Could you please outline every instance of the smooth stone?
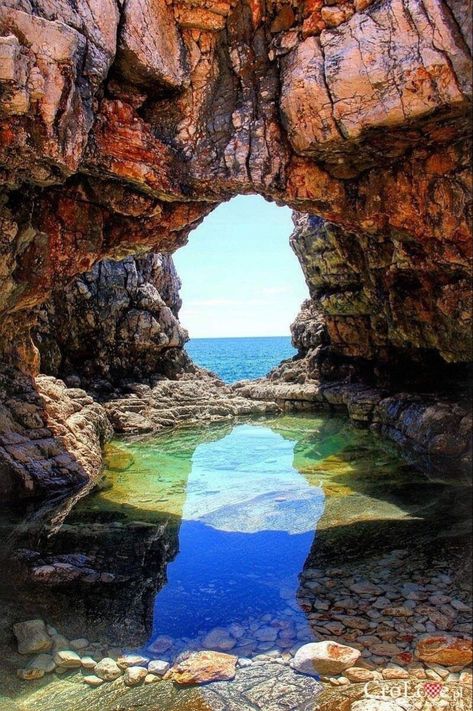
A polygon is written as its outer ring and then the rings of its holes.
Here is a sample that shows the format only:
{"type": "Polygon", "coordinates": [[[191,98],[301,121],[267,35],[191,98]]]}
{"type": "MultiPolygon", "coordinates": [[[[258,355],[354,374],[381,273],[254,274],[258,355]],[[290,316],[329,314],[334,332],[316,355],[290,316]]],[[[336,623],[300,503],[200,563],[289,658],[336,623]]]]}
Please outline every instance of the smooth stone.
{"type": "Polygon", "coordinates": [[[170,669],[170,665],[167,661],[161,660],[151,660],[148,665],[148,672],[156,676],[163,676],[170,669]]]}
{"type": "Polygon", "coordinates": [[[297,672],[313,676],[326,675],[324,676],[338,675],[346,669],[355,666],[361,655],[360,651],[351,647],[331,641],[323,641],[325,642],[311,643],[307,644],[299,648],[292,662],[292,666],[297,672]]]}
{"type": "Polygon", "coordinates": [[[144,679],[144,684],[152,684],[158,682],[160,679],[160,677],[154,674],[147,674],[144,679]]]}
{"type": "Polygon", "coordinates": [[[82,663],[80,656],[77,653],[70,650],[64,650],[57,652],[54,656],[54,661],[57,666],[69,669],[81,667],[82,663]]]}
{"type": "Polygon", "coordinates": [[[228,651],[236,645],[236,640],[230,636],[227,629],[218,627],[213,629],[203,638],[202,645],[206,648],[212,650],[228,651]]]}
{"type": "Polygon", "coordinates": [[[360,667],[352,667],[344,670],[344,675],[350,682],[357,683],[365,683],[376,678],[376,672],[360,667]]]}
{"type": "Polygon", "coordinates": [[[240,624],[236,623],[232,623],[229,627],[228,630],[231,636],[239,640],[241,638],[245,636],[246,632],[245,628],[240,624]]]}
{"type": "Polygon", "coordinates": [[[184,685],[203,684],[216,681],[227,681],[231,680],[235,677],[237,658],[236,656],[214,651],[207,651],[193,653],[186,659],[172,667],[168,675],[177,685],[184,685]]]}
{"type": "Polygon", "coordinates": [[[149,646],[149,650],[154,653],[158,654],[163,653],[169,650],[173,645],[173,639],[167,636],[160,636],[153,641],[153,643],[149,646]]]}
{"type": "Polygon", "coordinates": [[[127,654],[121,656],[116,660],[117,664],[121,669],[125,669],[129,667],[143,667],[147,666],[149,662],[149,658],[141,655],[133,654],[127,654]]]}
{"type": "Polygon", "coordinates": [[[118,678],[122,674],[122,670],[118,667],[117,663],[111,657],[106,657],[99,662],[98,662],[94,669],[95,675],[104,680],[105,681],[112,681],[118,678]]]}
{"type": "Polygon", "coordinates": [[[104,679],[98,677],[94,675],[83,676],[83,682],[88,685],[92,687],[97,687],[101,686],[104,682],[104,679]]]}
{"type": "Polygon", "coordinates": [[[49,635],[44,621],[40,619],[36,619],[18,623],[13,625],[13,630],[18,642],[18,652],[21,654],[32,654],[40,652],[46,652],[50,650],[54,642],[49,635]]]}
{"type": "Polygon", "coordinates": [[[33,658],[27,665],[27,669],[37,669],[42,670],[46,673],[50,673],[54,671],[56,667],[56,664],[51,654],[43,653],[33,658]]]}
{"type": "Polygon", "coordinates": [[[251,658],[241,657],[238,659],[238,666],[241,668],[245,668],[251,666],[252,662],[251,658]]]}
{"type": "Polygon", "coordinates": [[[97,661],[92,658],[93,657],[87,656],[81,658],[81,664],[84,669],[90,670],[94,669],[97,663],[97,661]]]}
{"type": "Polygon", "coordinates": [[[85,638],[78,638],[70,641],[70,647],[75,650],[78,651],[85,649],[89,646],[89,641],[85,638]]]}
{"type": "Polygon", "coordinates": [[[259,642],[273,642],[278,637],[278,631],[276,627],[265,626],[255,631],[254,636],[259,642]]]}
{"type": "Polygon", "coordinates": [[[123,677],[125,685],[130,686],[135,686],[139,684],[144,681],[145,677],[148,675],[148,671],[146,667],[136,666],[131,666],[126,669],[123,677]]]}

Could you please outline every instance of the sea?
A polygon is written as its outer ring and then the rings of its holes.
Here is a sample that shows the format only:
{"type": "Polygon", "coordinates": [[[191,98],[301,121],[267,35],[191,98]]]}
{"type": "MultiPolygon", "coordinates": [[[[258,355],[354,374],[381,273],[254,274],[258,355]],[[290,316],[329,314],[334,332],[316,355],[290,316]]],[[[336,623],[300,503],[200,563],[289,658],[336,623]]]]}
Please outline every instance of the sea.
{"type": "Polygon", "coordinates": [[[225,382],[230,383],[245,379],[256,379],[264,376],[283,360],[293,357],[297,352],[292,345],[289,336],[271,337],[195,338],[186,343],[186,349],[189,355],[195,363],[215,373],[225,382]]]}

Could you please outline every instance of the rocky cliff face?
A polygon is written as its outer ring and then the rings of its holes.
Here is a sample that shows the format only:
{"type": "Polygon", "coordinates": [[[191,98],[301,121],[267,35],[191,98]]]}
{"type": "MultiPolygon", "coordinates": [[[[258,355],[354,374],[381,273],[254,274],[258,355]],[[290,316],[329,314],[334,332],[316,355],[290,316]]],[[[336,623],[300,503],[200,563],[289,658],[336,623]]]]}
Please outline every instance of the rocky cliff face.
{"type": "Polygon", "coordinates": [[[329,356],[336,376],[348,372],[348,364],[356,364],[359,371],[377,382],[421,384],[431,389],[439,388],[440,383],[435,381],[440,371],[446,379],[467,374],[461,368],[447,365],[466,363],[471,359],[472,345],[471,317],[473,304],[469,281],[469,260],[458,255],[453,263],[446,259],[442,248],[432,243],[419,244],[408,235],[378,236],[350,233],[340,226],[312,216],[294,213],[295,229],[291,238],[291,244],[300,261],[311,297],[310,305],[304,308],[292,328],[294,344],[304,356],[318,346],[319,375],[331,376],[323,363],[329,356]],[[326,347],[320,352],[321,339],[312,335],[319,334],[321,318],[325,326],[323,342],[326,347]]]}
{"type": "Polygon", "coordinates": [[[73,376],[83,386],[100,379],[114,384],[125,378],[140,380],[153,373],[172,374],[181,364],[181,369],[186,361],[182,348],[189,336],[177,320],[181,302],[179,295],[180,282],[170,255],[152,253],[139,258],[128,257],[121,261],[104,260],[64,289],[58,288],[53,292],[51,300],[40,310],[38,322],[34,336],[40,352],[42,372],[69,379],[73,376]]]}
{"type": "MultiPolygon", "coordinates": [[[[47,0],[2,0],[0,11],[1,68],[1,174],[3,187],[0,291],[1,353],[24,370],[37,369],[37,357],[28,338],[32,306],[44,300],[52,288],[107,256],[123,256],[143,246],[170,252],[184,241],[186,233],[218,202],[236,193],[257,192],[338,224],[355,268],[367,240],[380,245],[373,250],[384,265],[395,245],[397,270],[382,285],[394,302],[398,290],[391,280],[404,279],[409,314],[415,314],[415,332],[406,334],[404,321],[389,336],[416,349],[426,344],[449,358],[464,357],[464,350],[445,341],[454,335],[443,323],[439,337],[427,336],[421,323],[462,314],[466,287],[463,278],[469,251],[469,174],[467,142],[471,58],[467,43],[466,8],[460,3],[389,0],[324,4],[310,0],[225,0],[221,3],[147,0],[120,5],[108,0],[51,3],[47,0]],[[439,298],[424,298],[435,272],[442,273],[439,298]]],[[[373,323],[368,318],[357,345],[349,334],[338,334],[332,320],[329,331],[350,353],[383,349],[382,337],[366,336],[373,323]]]]}

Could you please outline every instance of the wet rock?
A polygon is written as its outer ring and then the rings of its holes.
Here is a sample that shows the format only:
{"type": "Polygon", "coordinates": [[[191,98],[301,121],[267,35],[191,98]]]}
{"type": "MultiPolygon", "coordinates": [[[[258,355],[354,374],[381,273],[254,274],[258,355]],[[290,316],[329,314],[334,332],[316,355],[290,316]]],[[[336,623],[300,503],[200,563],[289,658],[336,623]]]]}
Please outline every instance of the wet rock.
{"type": "Polygon", "coordinates": [[[360,656],[360,651],[348,646],[342,645],[336,642],[328,641],[323,642],[306,644],[297,651],[292,663],[293,668],[300,673],[307,674],[314,676],[322,675],[329,676],[339,674],[348,668],[355,666],[360,656]]]}
{"type": "Polygon", "coordinates": [[[351,667],[344,670],[343,675],[350,681],[354,683],[365,683],[377,677],[374,671],[359,667],[351,667]]]}
{"type": "Polygon", "coordinates": [[[82,666],[82,661],[80,657],[76,652],[68,650],[58,651],[54,656],[54,661],[56,665],[65,668],[78,668],[82,666]]]}
{"type": "Polygon", "coordinates": [[[56,669],[56,663],[52,655],[48,654],[40,654],[35,657],[28,663],[27,668],[31,670],[36,669],[42,670],[46,673],[50,673],[56,669]]]}
{"type": "Polygon", "coordinates": [[[84,669],[89,670],[93,670],[95,667],[97,663],[98,662],[91,657],[87,656],[88,657],[82,657],[81,660],[81,664],[84,669]]]}
{"type": "Polygon", "coordinates": [[[134,666],[126,667],[123,678],[124,682],[128,686],[135,686],[143,682],[148,673],[147,667],[134,666]]]}
{"type": "Polygon", "coordinates": [[[161,660],[151,660],[148,665],[148,672],[151,674],[162,677],[167,672],[171,665],[167,661],[161,660]]]}
{"type": "Polygon", "coordinates": [[[167,636],[158,636],[149,647],[150,652],[157,654],[163,653],[168,651],[173,645],[173,639],[167,636]]]}
{"type": "Polygon", "coordinates": [[[173,666],[166,676],[179,685],[205,684],[210,682],[230,680],[234,678],[236,673],[236,669],[237,657],[224,653],[207,651],[194,653],[180,663],[173,666]]]}
{"type": "Polygon", "coordinates": [[[155,683],[159,681],[161,677],[157,675],[149,673],[145,676],[144,680],[144,684],[148,685],[151,684],[155,683]]]}
{"type": "Polygon", "coordinates": [[[115,661],[111,657],[107,657],[98,662],[94,669],[95,675],[96,676],[105,681],[112,681],[118,678],[122,673],[122,671],[115,661]]]}
{"type": "Polygon", "coordinates": [[[13,630],[18,642],[18,652],[21,654],[30,654],[38,652],[45,652],[50,650],[53,645],[53,641],[47,631],[44,621],[40,619],[36,619],[18,623],[13,626],[13,630]]]}
{"type": "Polygon", "coordinates": [[[85,638],[79,638],[71,640],[70,641],[70,647],[76,651],[80,651],[85,649],[89,646],[89,642],[90,641],[85,638]]]}
{"type": "Polygon", "coordinates": [[[223,651],[231,650],[237,643],[235,639],[231,636],[226,628],[213,628],[204,638],[202,643],[204,648],[223,651]]]}
{"type": "Polygon", "coordinates": [[[418,642],[415,652],[417,658],[425,662],[449,666],[465,666],[472,663],[472,639],[463,639],[447,635],[430,635],[423,638],[418,642]]]}
{"type": "Polygon", "coordinates": [[[83,682],[89,686],[96,688],[97,687],[101,686],[104,682],[105,680],[94,675],[88,675],[83,677],[83,682]]]}
{"type": "Polygon", "coordinates": [[[255,631],[254,635],[257,640],[261,642],[271,642],[277,639],[278,634],[278,630],[274,627],[268,626],[264,626],[255,631]]]}
{"type": "Polygon", "coordinates": [[[22,669],[17,669],[17,677],[22,680],[29,681],[36,680],[42,678],[45,674],[44,669],[34,668],[26,668],[22,669]]]}
{"type": "Polygon", "coordinates": [[[117,658],[116,663],[120,669],[125,669],[129,667],[147,667],[150,658],[141,655],[135,654],[127,654],[121,656],[117,658]]]}

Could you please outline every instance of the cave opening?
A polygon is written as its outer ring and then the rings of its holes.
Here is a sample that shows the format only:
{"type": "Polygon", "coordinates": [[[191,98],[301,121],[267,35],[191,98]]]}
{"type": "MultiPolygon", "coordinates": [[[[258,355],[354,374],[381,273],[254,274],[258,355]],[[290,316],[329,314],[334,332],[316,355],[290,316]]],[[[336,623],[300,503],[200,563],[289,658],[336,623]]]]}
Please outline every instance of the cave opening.
{"type": "Polygon", "coordinates": [[[195,363],[217,373],[225,382],[262,377],[283,360],[297,354],[290,339],[290,325],[294,320],[308,292],[298,260],[290,245],[290,235],[294,228],[289,207],[281,207],[257,195],[236,197],[218,206],[191,234],[187,245],[176,252],[173,258],[181,283],[181,296],[182,304],[179,319],[191,338],[185,349],[195,363]]]}

